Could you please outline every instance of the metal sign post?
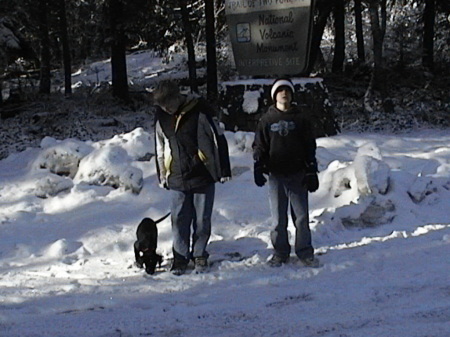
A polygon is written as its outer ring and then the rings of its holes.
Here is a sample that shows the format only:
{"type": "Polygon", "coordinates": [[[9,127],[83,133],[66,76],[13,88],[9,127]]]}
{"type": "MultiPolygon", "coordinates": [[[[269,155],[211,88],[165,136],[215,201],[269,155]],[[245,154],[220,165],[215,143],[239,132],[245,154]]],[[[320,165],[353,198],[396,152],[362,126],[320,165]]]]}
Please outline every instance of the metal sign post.
{"type": "Polygon", "coordinates": [[[313,19],[312,12],[314,0],[226,0],[226,13],[235,61],[238,72],[243,75],[260,76],[283,76],[303,73],[307,69],[313,19]]]}

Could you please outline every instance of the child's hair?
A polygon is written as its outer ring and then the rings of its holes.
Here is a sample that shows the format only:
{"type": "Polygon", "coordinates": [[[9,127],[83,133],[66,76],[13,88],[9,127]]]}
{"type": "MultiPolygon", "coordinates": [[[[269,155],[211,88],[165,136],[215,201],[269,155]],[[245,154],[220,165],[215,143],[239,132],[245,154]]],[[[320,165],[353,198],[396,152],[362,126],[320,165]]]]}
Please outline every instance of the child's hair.
{"type": "Polygon", "coordinates": [[[164,105],[170,101],[172,101],[180,92],[178,85],[173,81],[169,80],[163,80],[165,81],[161,81],[153,92],[153,98],[156,104],[159,104],[164,105]]]}

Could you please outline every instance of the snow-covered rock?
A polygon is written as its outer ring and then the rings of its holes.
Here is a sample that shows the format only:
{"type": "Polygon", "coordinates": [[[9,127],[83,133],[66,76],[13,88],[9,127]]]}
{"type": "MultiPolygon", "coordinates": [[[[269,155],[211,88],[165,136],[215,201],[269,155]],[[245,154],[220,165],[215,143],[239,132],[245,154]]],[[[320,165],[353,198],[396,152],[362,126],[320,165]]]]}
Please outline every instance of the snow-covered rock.
{"type": "Polygon", "coordinates": [[[358,189],[361,195],[368,195],[376,193],[384,194],[388,193],[390,169],[386,163],[378,159],[365,155],[355,157],[354,166],[354,171],[357,183],[358,189]]]}
{"type": "Polygon", "coordinates": [[[382,160],[381,154],[378,148],[373,145],[364,145],[358,149],[353,162],[347,162],[343,163],[337,160],[330,163],[325,171],[328,171],[329,174],[325,174],[330,182],[330,192],[336,198],[342,198],[345,193],[345,198],[349,198],[349,192],[351,192],[349,201],[355,202],[361,196],[368,196],[374,194],[387,194],[390,180],[390,169],[387,163],[382,160]]]}
{"type": "Polygon", "coordinates": [[[331,162],[321,175],[321,184],[328,188],[328,193],[336,199],[335,203],[341,207],[336,210],[334,217],[346,227],[372,227],[383,224],[389,223],[395,218],[395,205],[392,201],[383,199],[381,196],[387,194],[389,188],[390,178],[390,168],[386,162],[384,162],[379,148],[373,143],[366,143],[359,147],[355,155],[353,162],[335,160],[331,162]]]}
{"type": "Polygon", "coordinates": [[[381,151],[375,142],[371,141],[365,143],[359,147],[358,148],[356,155],[356,157],[363,156],[369,156],[379,160],[383,159],[381,152],[381,151]]]}
{"type": "Polygon", "coordinates": [[[145,161],[150,160],[154,153],[154,143],[150,134],[140,127],[128,133],[119,134],[110,139],[100,141],[95,143],[89,142],[84,142],[74,139],[59,141],[51,137],[45,137],[40,144],[42,150],[33,164],[35,170],[45,169],[57,175],[66,176],[74,180],[61,179],[52,175],[46,175],[36,186],[35,195],[44,198],[55,195],[64,190],[70,189],[74,184],[85,183],[93,185],[108,186],[130,190],[134,193],[139,193],[143,183],[143,172],[130,164],[134,161],[145,161]]]}
{"type": "Polygon", "coordinates": [[[383,160],[381,152],[375,143],[370,142],[359,147],[353,163],[355,175],[357,182],[358,190],[361,195],[377,194],[378,193],[386,195],[389,185],[390,168],[383,160]]]}
{"type": "Polygon", "coordinates": [[[395,216],[396,206],[391,200],[380,200],[375,196],[371,196],[360,200],[359,204],[353,204],[340,208],[337,212],[338,217],[341,219],[342,223],[345,227],[373,227],[389,223],[391,223],[395,216]]]}
{"type": "Polygon", "coordinates": [[[356,180],[355,173],[354,169],[352,165],[348,163],[342,163],[337,160],[330,163],[326,171],[330,172],[328,179],[330,187],[330,191],[335,198],[341,197],[344,193],[352,190],[355,191],[351,194],[353,195],[352,200],[354,200],[359,196],[356,188],[354,188],[356,185],[356,180]]]}
{"type": "Polygon", "coordinates": [[[433,183],[433,181],[431,177],[423,176],[418,176],[408,190],[408,194],[414,202],[419,203],[423,201],[426,197],[434,192],[436,192],[437,188],[433,183]]]}
{"type": "Polygon", "coordinates": [[[257,112],[259,107],[259,100],[261,97],[261,92],[260,90],[256,90],[254,91],[246,91],[244,94],[243,99],[242,108],[245,113],[252,114],[257,112]]]}

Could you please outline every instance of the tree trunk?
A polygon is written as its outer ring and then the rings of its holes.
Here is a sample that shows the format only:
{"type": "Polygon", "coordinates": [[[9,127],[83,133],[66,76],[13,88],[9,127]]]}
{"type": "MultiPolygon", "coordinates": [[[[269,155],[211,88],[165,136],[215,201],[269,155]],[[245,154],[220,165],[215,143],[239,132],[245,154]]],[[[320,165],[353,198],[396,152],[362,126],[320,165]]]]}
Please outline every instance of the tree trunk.
{"type": "Polygon", "coordinates": [[[48,7],[47,0],[39,0],[38,7],[39,33],[40,31],[40,76],[39,93],[48,94],[50,93],[51,86],[50,73],[50,45],[49,32],[48,19],[47,15],[48,7]]]}
{"type": "MultiPolygon", "coordinates": [[[[379,8],[377,1],[371,1],[369,7],[371,25],[373,41],[374,66],[374,72],[377,76],[382,67],[383,51],[383,47],[384,33],[382,27],[380,23],[379,8]]],[[[377,78],[375,75],[375,80],[377,78]]],[[[376,85],[377,81],[375,81],[376,85]]]]}
{"type": "Polygon", "coordinates": [[[192,29],[189,17],[189,12],[187,6],[187,0],[179,0],[179,3],[181,10],[183,26],[184,26],[185,37],[188,54],[188,64],[191,92],[198,92],[195,54],[194,44],[192,36],[192,29]]]}
{"type": "Polygon", "coordinates": [[[126,49],[123,17],[124,5],[121,0],[109,0],[110,16],[111,42],[111,68],[112,80],[113,96],[125,101],[129,101],[128,83],[126,61],[126,49]]]}
{"type": "Polygon", "coordinates": [[[364,98],[364,107],[366,111],[372,112],[372,99],[375,90],[380,90],[382,98],[384,101],[386,92],[385,87],[385,82],[383,78],[383,46],[385,23],[385,8],[386,3],[385,0],[381,0],[381,10],[382,18],[380,21],[380,13],[379,15],[380,4],[378,0],[371,0],[369,3],[369,10],[373,42],[373,46],[374,64],[371,79],[364,98]]]}
{"type": "Polygon", "coordinates": [[[328,17],[330,16],[332,9],[332,3],[327,0],[323,0],[321,1],[317,1],[316,7],[318,12],[314,23],[313,30],[310,55],[308,67],[308,73],[312,72],[316,63],[320,50],[320,46],[322,39],[323,34],[327,23],[328,17]]]}
{"type": "Polygon", "coordinates": [[[345,58],[345,11],[344,0],[334,0],[334,11],[333,9],[334,16],[335,42],[334,54],[332,66],[332,73],[339,73],[343,71],[344,62],[345,58]]]}
{"type": "Polygon", "coordinates": [[[205,2],[206,34],[207,69],[207,99],[214,102],[218,99],[218,85],[217,70],[216,47],[215,27],[214,4],[214,0],[206,0],[205,2]]]}
{"type": "Polygon", "coordinates": [[[65,0],[58,0],[59,4],[58,8],[60,20],[60,26],[62,46],[63,59],[64,71],[65,95],[68,96],[72,94],[71,71],[71,58],[69,42],[67,25],[66,8],[65,0]]]}
{"type": "Polygon", "coordinates": [[[425,6],[423,16],[424,25],[423,40],[423,53],[422,62],[423,66],[427,67],[431,69],[433,68],[434,58],[434,35],[435,13],[435,0],[425,0],[425,6]]]}
{"type": "Polygon", "coordinates": [[[354,1],[355,7],[354,6],[355,16],[355,26],[357,45],[357,53],[359,62],[364,63],[365,63],[365,58],[364,37],[363,33],[362,14],[362,9],[361,0],[356,0],[354,1]]]}

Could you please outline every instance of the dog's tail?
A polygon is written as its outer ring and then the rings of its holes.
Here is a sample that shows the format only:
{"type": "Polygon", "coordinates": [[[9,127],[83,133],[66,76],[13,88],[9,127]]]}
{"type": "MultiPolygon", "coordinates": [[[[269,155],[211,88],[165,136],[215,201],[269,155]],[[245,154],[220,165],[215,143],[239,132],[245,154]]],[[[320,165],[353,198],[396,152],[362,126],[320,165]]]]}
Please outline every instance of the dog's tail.
{"type": "Polygon", "coordinates": [[[157,224],[162,221],[166,219],[171,213],[169,211],[169,213],[165,215],[161,218],[155,221],[155,224],[157,224]]]}

